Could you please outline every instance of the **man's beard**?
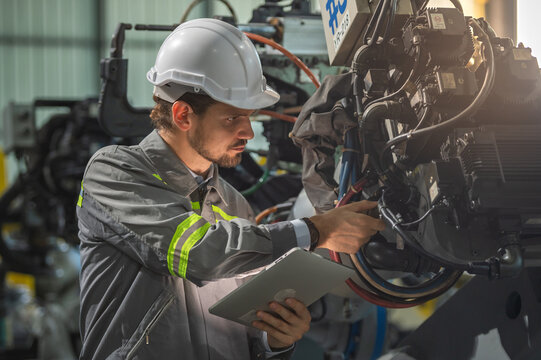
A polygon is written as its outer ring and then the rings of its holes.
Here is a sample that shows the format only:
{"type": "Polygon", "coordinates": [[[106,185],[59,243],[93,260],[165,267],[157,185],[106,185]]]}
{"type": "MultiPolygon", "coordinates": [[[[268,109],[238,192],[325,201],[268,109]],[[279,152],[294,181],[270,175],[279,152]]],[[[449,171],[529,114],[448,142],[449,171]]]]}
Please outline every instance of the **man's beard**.
{"type": "MultiPolygon", "coordinates": [[[[218,165],[225,168],[231,168],[237,166],[241,162],[242,158],[242,153],[239,153],[233,156],[231,156],[226,153],[218,157],[212,156],[210,152],[203,141],[204,137],[203,132],[200,127],[197,127],[192,135],[188,133],[188,139],[189,143],[194,150],[205,159],[218,165]]],[[[240,140],[236,143],[229,147],[231,148],[243,146],[248,142],[245,140],[240,140]]]]}

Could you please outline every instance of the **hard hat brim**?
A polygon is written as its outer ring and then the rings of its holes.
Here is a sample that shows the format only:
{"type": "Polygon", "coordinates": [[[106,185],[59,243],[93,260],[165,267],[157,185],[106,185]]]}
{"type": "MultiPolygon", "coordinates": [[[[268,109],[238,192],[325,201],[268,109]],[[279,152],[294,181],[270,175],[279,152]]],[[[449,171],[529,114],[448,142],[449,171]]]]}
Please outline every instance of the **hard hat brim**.
{"type": "MultiPolygon", "coordinates": [[[[215,100],[238,108],[255,110],[264,108],[273,105],[279,101],[280,95],[273,89],[270,86],[266,85],[266,90],[258,95],[238,100],[222,99],[209,92],[210,93],[202,93],[209,96],[215,100]]],[[[186,92],[193,92],[195,93],[191,87],[177,84],[170,84],[170,86],[155,86],[154,89],[153,94],[162,99],[172,103],[174,102],[186,92]]]]}
{"type": "MultiPolygon", "coordinates": [[[[280,95],[273,89],[267,85],[265,91],[259,94],[244,99],[238,100],[231,100],[215,99],[218,101],[223,102],[241,109],[261,109],[275,104],[280,100],[280,95]]],[[[208,95],[212,97],[212,93],[208,95]]]]}

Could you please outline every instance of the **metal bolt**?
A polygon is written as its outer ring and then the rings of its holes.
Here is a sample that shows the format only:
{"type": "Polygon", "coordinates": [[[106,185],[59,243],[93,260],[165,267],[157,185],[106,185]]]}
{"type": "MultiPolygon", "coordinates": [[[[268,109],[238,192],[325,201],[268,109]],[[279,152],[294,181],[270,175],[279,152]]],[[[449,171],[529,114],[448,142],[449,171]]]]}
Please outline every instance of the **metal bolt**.
{"type": "Polygon", "coordinates": [[[508,263],[512,262],[513,258],[513,256],[511,252],[507,249],[501,249],[498,251],[502,260],[508,263]]]}

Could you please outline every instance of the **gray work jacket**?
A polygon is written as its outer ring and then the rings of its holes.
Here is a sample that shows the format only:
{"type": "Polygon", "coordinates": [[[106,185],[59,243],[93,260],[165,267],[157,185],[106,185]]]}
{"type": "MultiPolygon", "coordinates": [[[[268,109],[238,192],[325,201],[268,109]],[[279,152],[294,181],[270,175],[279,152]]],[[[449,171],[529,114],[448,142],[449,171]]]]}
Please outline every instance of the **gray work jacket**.
{"type": "MultiPolygon", "coordinates": [[[[98,151],[91,159],[86,169],[77,208],[82,269],[81,274],[81,333],[83,341],[80,359],[181,359],[185,360],[260,359],[265,357],[260,332],[210,314],[207,308],[237,287],[240,282],[234,276],[269,264],[297,244],[293,226],[289,222],[257,226],[249,204],[233,187],[219,177],[215,166],[210,180],[201,188],[185,166],[159,135],[157,131],[153,131],[137,146],[109,146],[98,151]]],[[[289,358],[290,351],[277,358],[289,358]]]]}

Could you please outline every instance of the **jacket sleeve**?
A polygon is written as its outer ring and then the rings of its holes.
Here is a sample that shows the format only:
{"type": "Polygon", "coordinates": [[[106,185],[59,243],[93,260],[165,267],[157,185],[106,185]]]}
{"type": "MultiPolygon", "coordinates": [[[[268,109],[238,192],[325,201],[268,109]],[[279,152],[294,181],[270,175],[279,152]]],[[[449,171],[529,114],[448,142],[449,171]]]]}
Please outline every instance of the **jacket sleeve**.
{"type": "Polygon", "coordinates": [[[151,270],[184,278],[200,285],[207,281],[234,276],[267,265],[291,248],[296,246],[295,232],[290,222],[258,226],[246,219],[236,218],[211,224],[193,211],[190,200],[177,193],[144,169],[109,149],[98,153],[92,158],[85,172],[80,200],[77,208],[80,226],[80,237],[82,241],[102,241],[110,244],[151,270]]]}

